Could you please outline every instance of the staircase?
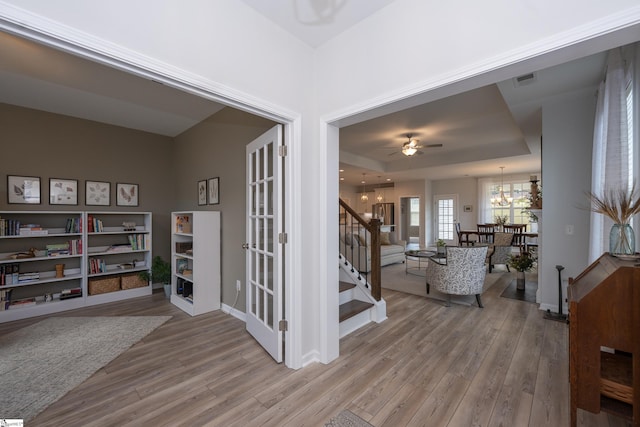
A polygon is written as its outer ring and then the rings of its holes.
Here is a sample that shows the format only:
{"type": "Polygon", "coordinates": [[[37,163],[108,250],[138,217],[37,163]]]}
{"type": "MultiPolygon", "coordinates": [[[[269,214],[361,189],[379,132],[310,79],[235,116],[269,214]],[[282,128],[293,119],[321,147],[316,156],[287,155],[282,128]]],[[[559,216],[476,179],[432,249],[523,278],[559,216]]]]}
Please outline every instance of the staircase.
{"type": "Polygon", "coordinates": [[[380,323],[386,319],[386,302],[381,298],[378,302],[371,294],[371,285],[353,267],[345,258],[343,255],[339,255],[339,262],[340,272],[339,293],[339,336],[341,338],[372,322],[380,323]]]}

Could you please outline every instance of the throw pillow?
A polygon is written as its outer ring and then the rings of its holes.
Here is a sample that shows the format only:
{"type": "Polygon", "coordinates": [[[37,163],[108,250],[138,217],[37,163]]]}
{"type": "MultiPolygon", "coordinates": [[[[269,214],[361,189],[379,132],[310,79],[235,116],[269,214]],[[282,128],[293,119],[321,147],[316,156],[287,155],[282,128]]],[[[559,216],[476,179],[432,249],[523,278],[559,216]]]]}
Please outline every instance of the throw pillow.
{"type": "Polygon", "coordinates": [[[381,232],[380,235],[380,244],[383,245],[391,245],[390,238],[390,233],[388,232],[381,232]]]}

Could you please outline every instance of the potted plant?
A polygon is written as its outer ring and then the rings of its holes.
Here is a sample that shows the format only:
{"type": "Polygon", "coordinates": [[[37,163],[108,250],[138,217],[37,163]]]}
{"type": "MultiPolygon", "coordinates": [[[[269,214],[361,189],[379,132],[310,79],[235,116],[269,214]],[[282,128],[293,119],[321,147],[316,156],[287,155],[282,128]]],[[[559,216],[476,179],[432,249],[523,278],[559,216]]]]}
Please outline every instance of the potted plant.
{"type": "Polygon", "coordinates": [[[445,250],[446,244],[444,240],[440,239],[438,239],[436,243],[437,249],[437,254],[443,256],[445,255],[445,250]]]}
{"type": "Polygon", "coordinates": [[[151,270],[149,271],[144,271],[140,273],[140,277],[147,281],[152,280],[156,283],[162,283],[164,287],[165,296],[170,298],[171,292],[171,267],[170,263],[166,261],[159,256],[155,256],[152,261],[151,270]]]}
{"type": "Polygon", "coordinates": [[[505,225],[506,225],[509,219],[509,216],[506,215],[502,216],[499,215],[495,216],[494,220],[500,231],[502,231],[504,226],[505,225]]]}
{"type": "Polygon", "coordinates": [[[517,283],[516,290],[525,290],[525,272],[530,271],[533,267],[535,263],[535,258],[531,256],[528,252],[524,252],[519,255],[511,256],[510,255],[507,265],[512,268],[516,269],[516,279],[517,283]]]}

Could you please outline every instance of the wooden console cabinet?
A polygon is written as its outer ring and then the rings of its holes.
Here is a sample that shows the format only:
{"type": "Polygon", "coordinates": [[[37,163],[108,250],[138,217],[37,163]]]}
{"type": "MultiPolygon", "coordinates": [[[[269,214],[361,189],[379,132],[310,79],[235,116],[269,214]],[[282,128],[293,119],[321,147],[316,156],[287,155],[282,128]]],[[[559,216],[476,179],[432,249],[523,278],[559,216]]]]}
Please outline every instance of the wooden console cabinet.
{"type": "Polygon", "coordinates": [[[640,260],[625,260],[604,254],[577,277],[569,282],[568,293],[570,326],[569,331],[571,411],[571,427],[576,426],[578,408],[594,413],[605,411],[631,420],[633,426],[640,426],[640,260]]]}

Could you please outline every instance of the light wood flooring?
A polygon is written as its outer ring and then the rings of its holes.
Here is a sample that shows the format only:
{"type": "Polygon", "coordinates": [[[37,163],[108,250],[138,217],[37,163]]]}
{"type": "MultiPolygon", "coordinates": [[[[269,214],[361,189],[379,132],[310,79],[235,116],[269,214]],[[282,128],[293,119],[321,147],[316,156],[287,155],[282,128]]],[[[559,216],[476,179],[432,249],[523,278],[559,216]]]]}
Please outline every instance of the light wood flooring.
{"type": "MultiPolygon", "coordinates": [[[[501,298],[500,293],[513,277],[507,274],[483,295],[484,309],[455,305],[448,308],[438,302],[394,291],[382,290],[388,309],[388,320],[380,324],[372,324],[341,340],[341,358],[327,365],[314,364],[296,371],[275,363],[245,331],[243,322],[219,311],[191,318],[171,305],[161,293],[128,301],[61,313],[60,316],[169,315],[173,318],[41,413],[28,426],[303,426],[321,426],[343,409],[349,409],[375,426],[567,426],[569,422],[569,396],[567,343],[568,329],[566,324],[545,320],[535,304],[501,298]]],[[[625,422],[602,413],[597,415],[579,411],[579,423],[584,426],[626,426],[625,422]]],[[[0,335],[40,320],[35,318],[0,325],[0,335]]]]}

